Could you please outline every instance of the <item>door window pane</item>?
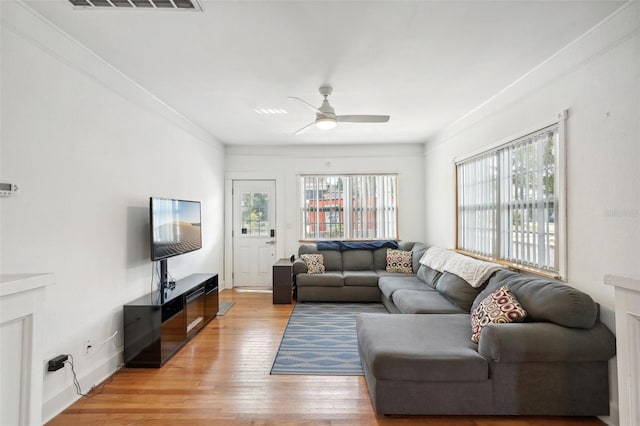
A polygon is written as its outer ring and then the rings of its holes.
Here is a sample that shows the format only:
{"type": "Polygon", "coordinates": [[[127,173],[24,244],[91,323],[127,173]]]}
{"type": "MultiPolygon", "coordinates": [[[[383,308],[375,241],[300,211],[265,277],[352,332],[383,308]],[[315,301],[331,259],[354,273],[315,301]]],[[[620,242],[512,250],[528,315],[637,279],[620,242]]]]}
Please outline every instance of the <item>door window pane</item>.
{"type": "Polygon", "coordinates": [[[269,200],[268,193],[254,192],[243,192],[241,195],[241,213],[242,221],[241,234],[244,236],[261,236],[259,237],[269,236],[269,227],[268,206],[269,200]]]}

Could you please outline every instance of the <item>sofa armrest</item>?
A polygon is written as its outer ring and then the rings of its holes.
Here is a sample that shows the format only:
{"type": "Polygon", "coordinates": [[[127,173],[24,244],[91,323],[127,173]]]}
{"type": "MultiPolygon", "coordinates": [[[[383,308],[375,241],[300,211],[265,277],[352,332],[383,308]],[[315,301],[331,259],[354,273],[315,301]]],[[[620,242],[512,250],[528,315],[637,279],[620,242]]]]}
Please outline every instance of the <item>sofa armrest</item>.
{"type": "Polygon", "coordinates": [[[552,323],[540,322],[527,323],[489,324],[482,330],[478,346],[478,352],[489,361],[499,362],[547,362],[570,361],[606,361],[615,355],[615,337],[606,326],[598,321],[591,329],[569,328],[552,323]]]}
{"type": "Polygon", "coordinates": [[[299,258],[294,261],[292,266],[293,268],[293,274],[296,275],[300,273],[307,273],[308,269],[305,262],[301,259],[299,258]]]}

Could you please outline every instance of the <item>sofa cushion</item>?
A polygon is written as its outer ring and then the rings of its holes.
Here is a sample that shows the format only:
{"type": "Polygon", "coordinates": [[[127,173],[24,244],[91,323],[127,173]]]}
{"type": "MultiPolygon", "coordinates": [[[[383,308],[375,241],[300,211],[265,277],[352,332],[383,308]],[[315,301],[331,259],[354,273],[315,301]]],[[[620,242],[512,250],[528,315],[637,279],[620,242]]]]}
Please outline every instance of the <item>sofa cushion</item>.
{"type": "Polygon", "coordinates": [[[412,251],[407,251],[392,249],[387,249],[386,264],[386,271],[390,272],[394,272],[411,274],[413,273],[412,264],[412,251]]]}
{"type": "Polygon", "coordinates": [[[437,280],[436,283],[436,290],[444,296],[450,301],[460,307],[466,312],[470,312],[471,307],[480,290],[480,289],[473,287],[463,279],[454,274],[443,272],[437,280]]]}
{"type": "Polygon", "coordinates": [[[387,260],[387,248],[380,248],[382,249],[377,249],[373,251],[373,254],[374,270],[386,270],[387,260]]]}
{"type": "Polygon", "coordinates": [[[378,286],[378,281],[379,277],[375,271],[343,271],[344,283],[345,286],[367,286],[374,287],[378,286]]]}
{"type": "Polygon", "coordinates": [[[300,287],[311,286],[336,287],[343,287],[344,281],[343,274],[340,272],[326,272],[323,274],[300,274],[296,276],[296,286],[300,287]]]}
{"type": "Polygon", "coordinates": [[[358,314],[356,322],[358,341],[363,364],[366,363],[376,380],[452,382],[484,381],[489,379],[488,363],[476,350],[477,346],[469,340],[471,329],[468,315],[400,315],[378,314],[358,314]]]}
{"type": "Polygon", "coordinates": [[[342,265],[344,271],[360,271],[365,270],[372,271],[374,270],[373,263],[373,250],[355,250],[347,250],[342,253],[342,265]]]}
{"type": "Polygon", "coordinates": [[[417,277],[430,287],[436,289],[437,280],[442,273],[425,265],[420,265],[417,272],[417,277]]]}
{"type": "Polygon", "coordinates": [[[441,314],[464,313],[469,314],[458,306],[453,304],[436,291],[406,290],[397,290],[392,294],[393,302],[402,314],[441,314]]]}
{"type": "Polygon", "coordinates": [[[305,262],[307,269],[307,274],[320,274],[325,272],[324,260],[322,254],[302,254],[301,259],[305,262]]]}
{"type": "MultiPolygon", "coordinates": [[[[416,274],[420,266],[420,260],[428,248],[425,244],[418,242],[412,244],[411,250],[413,253],[412,258],[412,262],[413,272],[416,274]]],[[[401,243],[398,248],[405,250],[405,249],[401,243]]]]}
{"type": "Polygon", "coordinates": [[[394,272],[389,272],[385,270],[387,269],[381,269],[383,270],[378,270],[374,271],[378,274],[379,277],[414,277],[417,275],[413,274],[410,274],[394,272]]]}
{"type": "Polygon", "coordinates": [[[516,322],[520,322],[526,317],[527,313],[521,306],[518,301],[513,295],[507,286],[503,286],[492,293],[480,302],[480,303],[472,313],[470,318],[472,330],[471,340],[478,344],[481,332],[484,327],[490,323],[499,324],[516,322]]]}
{"type": "Polygon", "coordinates": [[[316,244],[312,243],[306,244],[300,244],[298,251],[298,255],[300,256],[304,254],[316,254],[320,253],[323,254],[325,269],[327,271],[342,271],[342,252],[339,251],[329,250],[318,251],[316,244]]]}
{"type": "Polygon", "coordinates": [[[479,293],[473,304],[472,309],[476,308],[485,297],[504,285],[508,286],[528,314],[525,321],[549,321],[566,327],[591,328],[595,323],[598,316],[598,308],[595,302],[586,294],[574,288],[559,281],[533,277],[506,270],[502,270],[497,272],[490,278],[486,288],[479,293]]]}
{"type": "Polygon", "coordinates": [[[403,289],[412,290],[433,291],[433,289],[414,276],[409,276],[404,275],[400,276],[381,276],[378,281],[378,285],[382,293],[386,296],[391,299],[395,291],[403,289]]]}

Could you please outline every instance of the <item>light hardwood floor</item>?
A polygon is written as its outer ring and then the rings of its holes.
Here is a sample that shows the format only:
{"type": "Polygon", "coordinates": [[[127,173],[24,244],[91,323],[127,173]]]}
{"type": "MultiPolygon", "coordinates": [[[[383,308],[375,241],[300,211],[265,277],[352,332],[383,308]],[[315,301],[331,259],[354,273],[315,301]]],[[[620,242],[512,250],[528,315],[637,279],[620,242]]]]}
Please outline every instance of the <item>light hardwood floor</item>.
{"type": "Polygon", "coordinates": [[[216,318],[164,366],[159,369],[122,369],[98,388],[91,398],[83,398],[52,420],[48,425],[139,425],[350,425],[387,425],[404,424],[468,426],[489,426],[504,425],[527,426],[604,425],[597,418],[514,417],[415,417],[379,416],[374,413],[364,378],[360,376],[303,376],[269,375],[270,369],[293,305],[271,305],[271,294],[227,290],[220,293],[220,301],[236,301],[235,306],[224,316],[216,318]]]}

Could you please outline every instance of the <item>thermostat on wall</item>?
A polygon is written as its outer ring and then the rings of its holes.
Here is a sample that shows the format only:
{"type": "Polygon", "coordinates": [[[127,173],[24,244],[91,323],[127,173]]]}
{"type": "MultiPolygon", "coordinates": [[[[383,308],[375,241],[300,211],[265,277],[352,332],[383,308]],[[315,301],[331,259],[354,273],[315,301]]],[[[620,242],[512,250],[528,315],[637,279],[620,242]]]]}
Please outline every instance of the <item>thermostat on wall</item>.
{"type": "Polygon", "coordinates": [[[11,196],[18,192],[19,191],[19,187],[15,184],[4,182],[0,182],[0,196],[5,197],[11,196]]]}

